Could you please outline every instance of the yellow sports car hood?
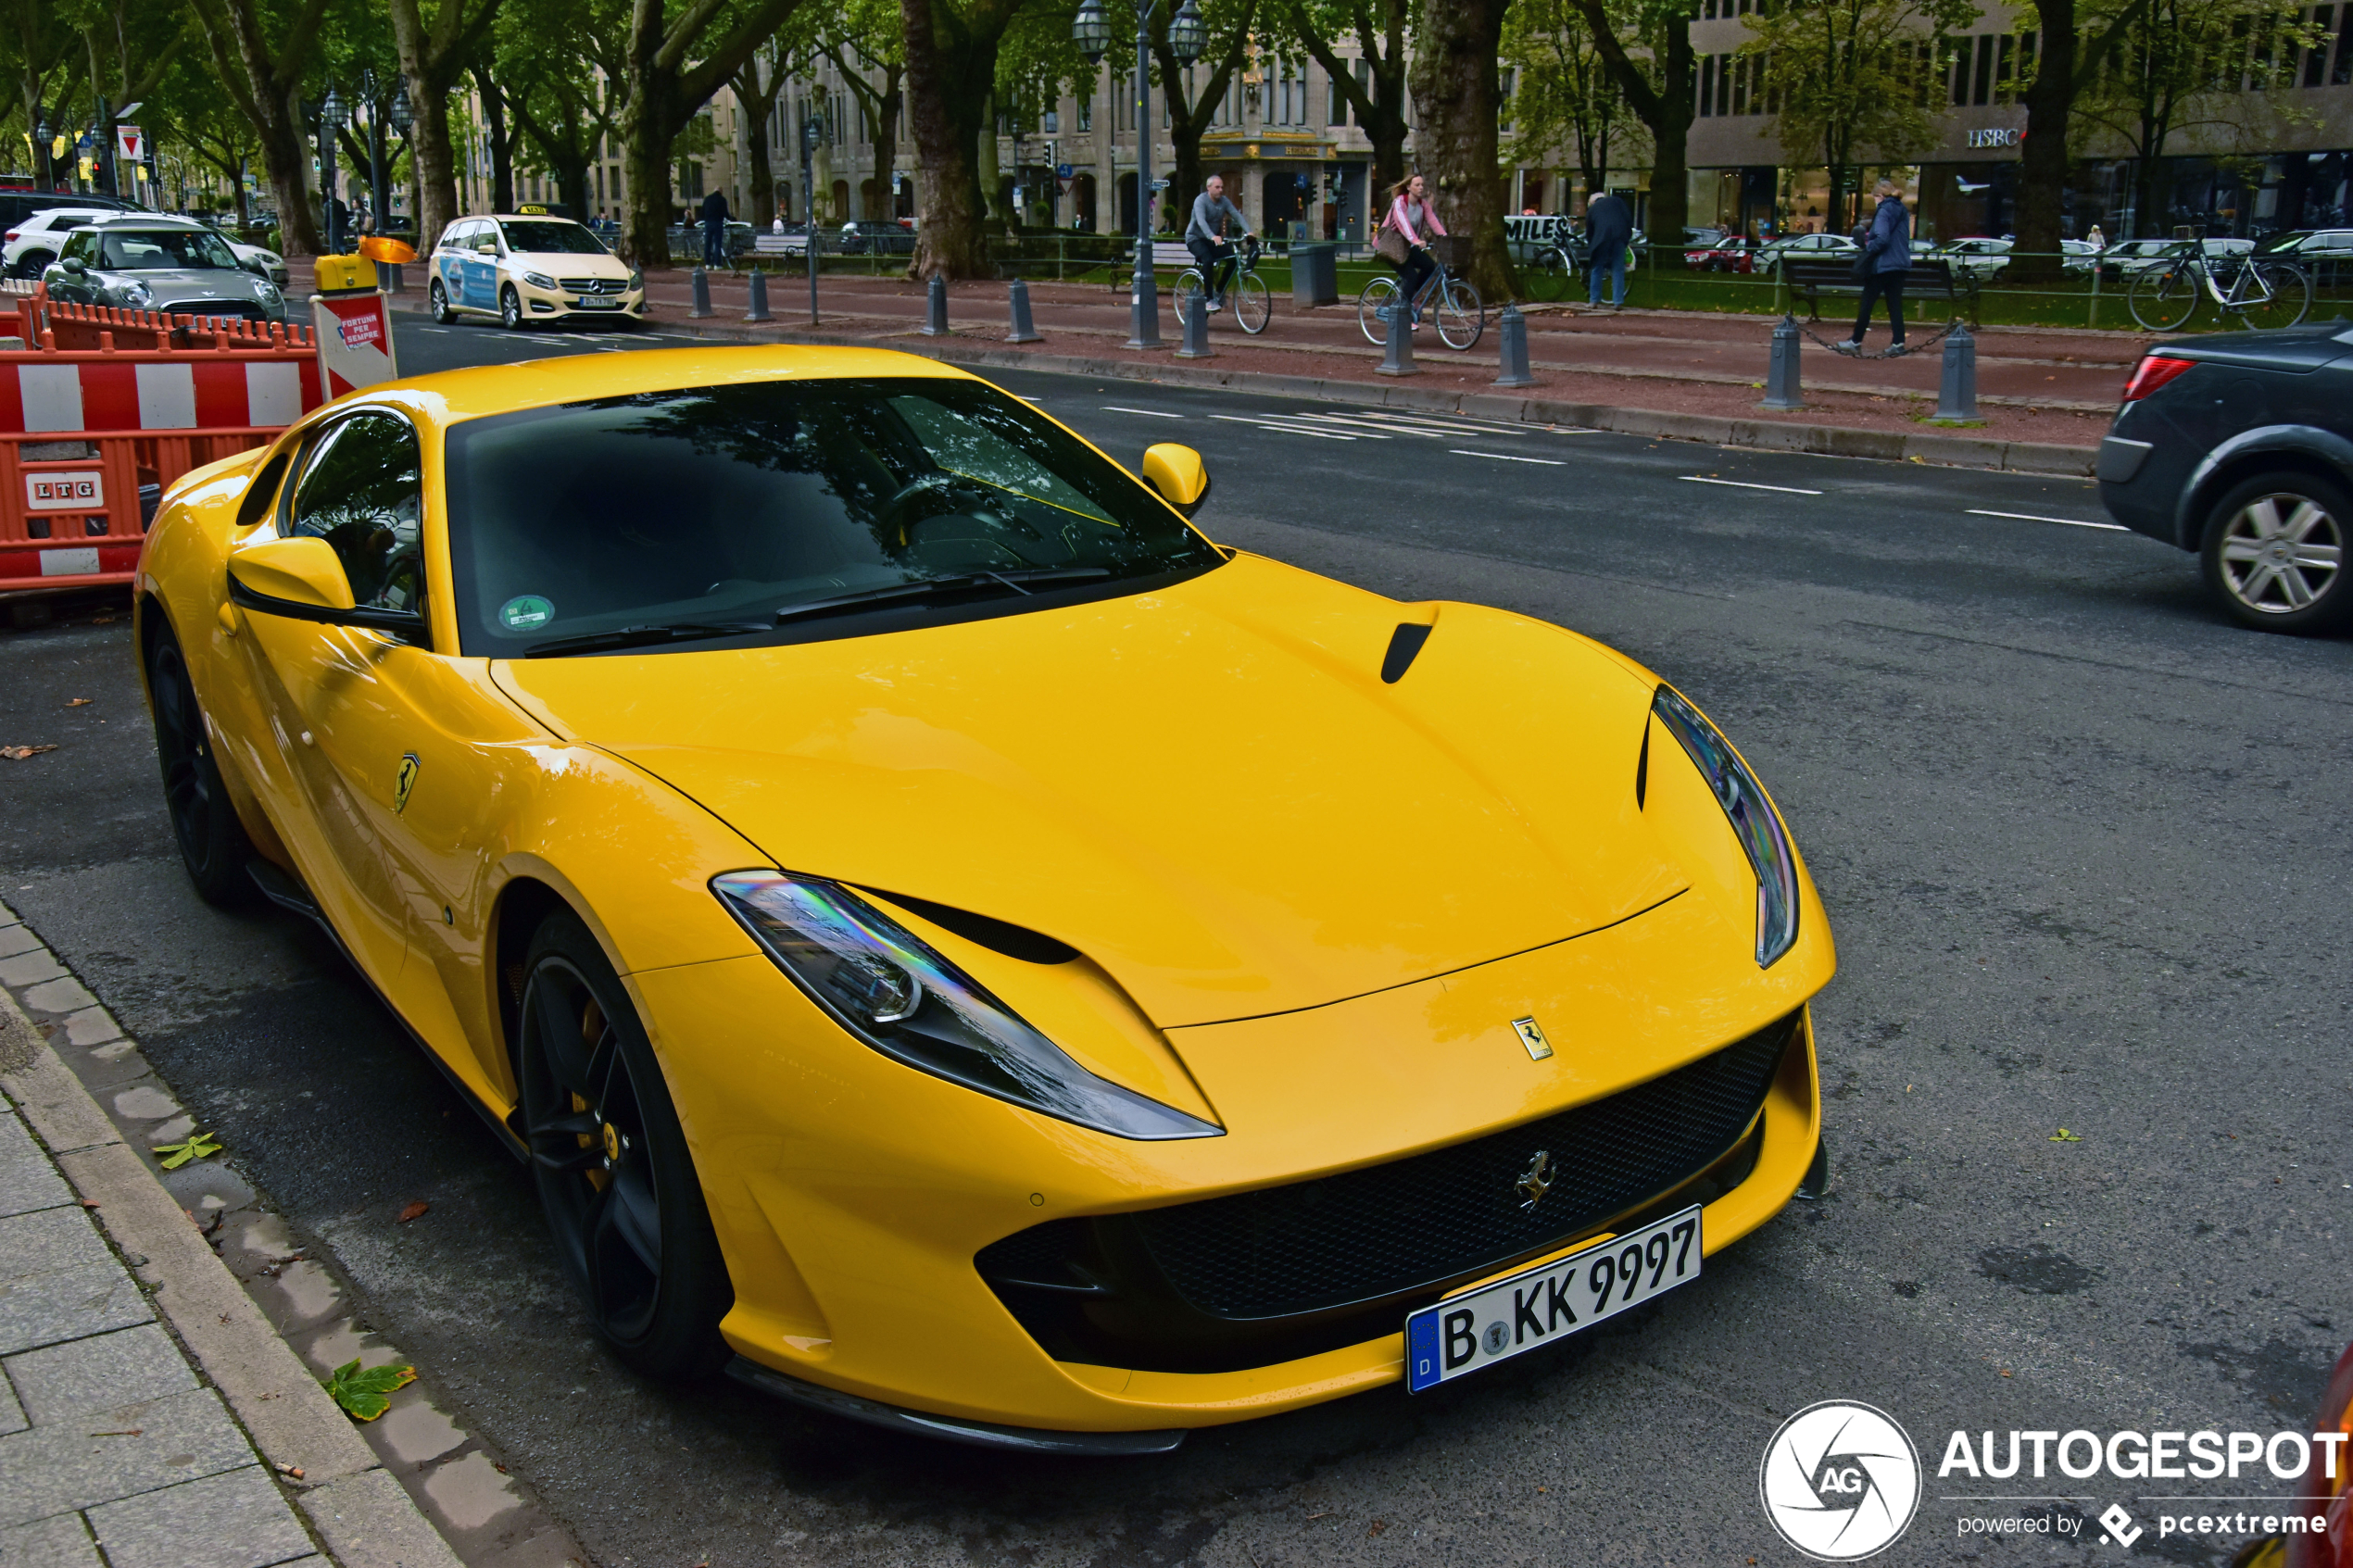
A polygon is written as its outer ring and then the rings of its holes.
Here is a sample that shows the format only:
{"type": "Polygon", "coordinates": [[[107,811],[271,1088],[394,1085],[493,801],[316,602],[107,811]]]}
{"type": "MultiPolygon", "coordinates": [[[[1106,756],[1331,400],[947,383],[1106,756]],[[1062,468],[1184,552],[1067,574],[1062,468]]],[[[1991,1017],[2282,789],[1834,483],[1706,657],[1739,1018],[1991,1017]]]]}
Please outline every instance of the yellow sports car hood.
{"type": "Polygon", "coordinates": [[[1042,932],[1091,956],[1164,1027],[1252,1017],[1356,997],[1596,930],[1658,904],[1688,881],[1641,819],[1634,781],[1653,687],[1629,662],[1560,629],[1476,606],[1402,604],[1245,555],[1166,590],[896,633],[758,648],[500,663],[498,681],[557,733],[623,756],[717,814],[788,870],[955,907],[1042,932]],[[1400,623],[1428,628],[1427,642],[1393,684],[1382,671],[1400,623]]]}

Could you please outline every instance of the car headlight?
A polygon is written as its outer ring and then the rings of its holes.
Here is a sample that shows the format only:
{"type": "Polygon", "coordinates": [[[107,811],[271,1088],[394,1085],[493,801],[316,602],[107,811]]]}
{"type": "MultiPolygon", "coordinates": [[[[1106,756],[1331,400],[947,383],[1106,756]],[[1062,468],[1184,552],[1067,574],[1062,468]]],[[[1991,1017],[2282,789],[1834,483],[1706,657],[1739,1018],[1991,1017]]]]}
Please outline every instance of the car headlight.
{"type": "Polygon", "coordinates": [[[836,884],[769,871],[746,871],[713,877],[711,887],[791,980],[862,1043],[902,1064],[1046,1115],[1113,1135],[1142,1141],[1221,1136],[1224,1129],[1094,1075],[927,945],[848,889],[836,884]]]}
{"type": "Polygon", "coordinates": [[[1768,968],[1793,945],[1798,930],[1798,897],[1794,856],[1784,828],[1757,779],[1709,720],[1671,688],[1662,684],[1655,695],[1652,711],[1688,752],[1726,814],[1757,879],[1756,962],[1768,968]]]}
{"type": "Polygon", "coordinates": [[[151,290],[144,283],[133,282],[124,287],[121,296],[125,305],[133,308],[143,308],[151,304],[154,296],[151,290]]]}
{"type": "Polygon", "coordinates": [[[525,271],[522,275],[523,281],[534,286],[551,291],[558,288],[555,279],[535,271],[525,271]]]}
{"type": "Polygon", "coordinates": [[[264,305],[273,305],[279,303],[281,298],[279,291],[271,282],[263,280],[257,288],[257,295],[264,305]]]}
{"type": "Polygon", "coordinates": [[[627,290],[633,292],[642,288],[644,282],[641,272],[633,270],[629,277],[627,284],[627,290]]]}

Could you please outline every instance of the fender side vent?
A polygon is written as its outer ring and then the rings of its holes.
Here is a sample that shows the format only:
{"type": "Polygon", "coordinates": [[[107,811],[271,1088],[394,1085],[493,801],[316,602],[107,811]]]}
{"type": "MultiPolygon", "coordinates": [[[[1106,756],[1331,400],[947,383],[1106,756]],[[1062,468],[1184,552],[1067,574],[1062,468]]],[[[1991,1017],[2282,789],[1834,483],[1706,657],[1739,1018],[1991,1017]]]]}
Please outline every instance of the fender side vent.
{"type": "Polygon", "coordinates": [[[1383,683],[1394,684],[1407,672],[1433,630],[1430,625],[1416,623],[1401,623],[1393,633],[1380,671],[1383,683]]]}
{"type": "Polygon", "coordinates": [[[1635,785],[1638,811],[1644,809],[1646,798],[1647,771],[1651,727],[1649,717],[1646,713],[1644,732],[1640,750],[1635,785]]]}

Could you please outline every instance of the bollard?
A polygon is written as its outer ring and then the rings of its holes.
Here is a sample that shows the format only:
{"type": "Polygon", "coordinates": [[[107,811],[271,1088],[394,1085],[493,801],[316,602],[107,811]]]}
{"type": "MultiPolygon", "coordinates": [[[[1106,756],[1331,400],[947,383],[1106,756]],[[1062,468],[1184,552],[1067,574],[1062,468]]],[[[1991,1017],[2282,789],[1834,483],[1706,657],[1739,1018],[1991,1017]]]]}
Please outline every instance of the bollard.
{"type": "Polygon", "coordinates": [[[708,319],[715,314],[711,306],[707,277],[703,269],[698,266],[691,270],[692,302],[689,316],[694,319],[708,319]]]}
{"type": "Polygon", "coordinates": [[[1766,397],[1757,407],[1770,410],[1795,410],[1803,408],[1800,364],[1801,335],[1791,313],[1785,313],[1784,320],[1773,330],[1766,397]]]}
{"type": "Polygon", "coordinates": [[[1500,355],[1499,376],[1492,384],[1498,387],[1514,388],[1535,385],[1535,380],[1530,371],[1525,319],[1515,304],[1506,303],[1500,317],[1500,355]]]}
{"type": "Polygon", "coordinates": [[[1011,332],[1006,341],[1010,343],[1024,344],[1042,341],[1042,336],[1035,330],[1029,298],[1025,282],[1017,277],[1011,281],[1009,293],[1010,298],[1011,332]]]}
{"type": "Polygon", "coordinates": [[[401,263],[387,263],[379,268],[380,276],[384,281],[383,292],[393,295],[405,293],[405,285],[401,263]]]}
{"type": "Polygon", "coordinates": [[[1418,373],[1415,366],[1412,338],[1413,323],[1411,307],[1401,291],[1392,295],[1389,305],[1384,359],[1377,369],[1378,373],[1391,376],[1402,376],[1418,373]]]}
{"type": "Polygon", "coordinates": [[[773,320],[770,310],[766,278],[762,270],[755,263],[749,280],[749,314],[743,319],[748,322],[767,322],[773,320]]]}
{"type": "Polygon", "coordinates": [[[1206,295],[1197,292],[1186,297],[1181,345],[1174,357],[1182,359],[1200,359],[1215,357],[1215,351],[1210,346],[1206,295]]]}
{"type": "Polygon", "coordinates": [[[921,335],[950,335],[948,314],[948,298],[944,276],[936,272],[928,281],[926,320],[919,330],[921,335]]]}
{"type": "Polygon", "coordinates": [[[1935,422],[1979,420],[1975,379],[1975,343],[1965,325],[1957,325],[1944,342],[1938,409],[1932,418],[1935,422]]]}

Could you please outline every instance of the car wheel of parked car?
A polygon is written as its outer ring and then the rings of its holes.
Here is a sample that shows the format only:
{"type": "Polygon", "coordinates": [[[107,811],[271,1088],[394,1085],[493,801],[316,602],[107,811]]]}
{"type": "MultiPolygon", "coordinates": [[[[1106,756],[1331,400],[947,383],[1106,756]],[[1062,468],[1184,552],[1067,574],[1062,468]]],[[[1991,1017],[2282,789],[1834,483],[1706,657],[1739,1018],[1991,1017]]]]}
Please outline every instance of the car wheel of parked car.
{"type": "Polygon", "coordinates": [[[500,296],[500,318],[502,325],[509,331],[520,330],[523,323],[523,312],[518,293],[510,284],[502,289],[500,296]]]}
{"type": "Polygon", "coordinates": [[[716,1327],[733,1302],[732,1288],[682,1131],[642,1025],[602,948],[580,918],[566,908],[545,919],[528,947],[516,1040],[522,1120],[533,1170],[564,1273],[580,1296],[595,1330],[631,1369],[649,1376],[691,1380],[719,1371],[730,1354],[716,1327]]]}
{"type": "Polygon", "coordinates": [[[148,687],[153,707],[154,739],[164,784],[168,812],[190,880],[206,902],[232,908],[251,901],[256,890],[245,871],[254,852],[212,754],[212,740],[194,690],[182,649],[168,624],[161,624],[161,611],[149,608],[158,623],[147,655],[148,687]]]}
{"type": "Polygon", "coordinates": [[[438,324],[447,325],[454,321],[455,316],[450,305],[444,283],[437,278],[429,284],[429,308],[432,320],[438,324]]]}
{"type": "Polygon", "coordinates": [[[2353,500],[2340,484],[2309,473],[2289,470],[2257,476],[2235,486],[2221,497],[2208,516],[2201,556],[2205,581],[2229,614],[2246,627],[2299,634],[2320,634],[2340,630],[2353,621],[2353,593],[2342,570],[2349,524],[2353,526],[2353,500]]]}
{"type": "Polygon", "coordinates": [[[35,251],[26,253],[12,270],[12,276],[27,279],[38,279],[57,259],[55,256],[47,253],[35,251]]]}

